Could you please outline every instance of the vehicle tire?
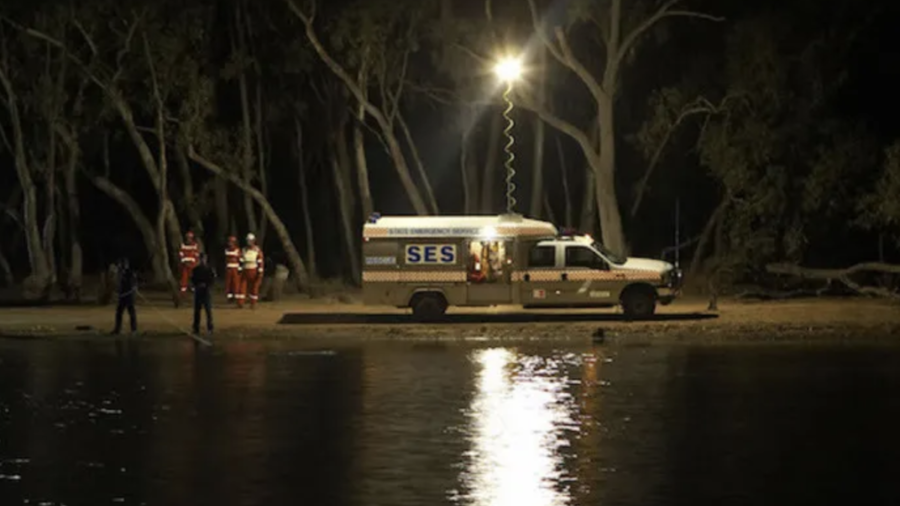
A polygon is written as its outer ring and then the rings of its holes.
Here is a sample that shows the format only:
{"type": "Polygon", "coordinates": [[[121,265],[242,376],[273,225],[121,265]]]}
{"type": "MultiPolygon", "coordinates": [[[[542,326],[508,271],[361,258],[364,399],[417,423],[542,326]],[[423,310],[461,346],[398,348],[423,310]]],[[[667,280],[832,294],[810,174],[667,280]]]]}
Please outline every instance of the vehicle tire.
{"type": "Polygon", "coordinates": [[[647,318],[651,316],[655,313],[657,299],[657,295],[653,289],[649,287],[636,286],[626,289],[622,296],[621,302],[625,316],[630,319],[636,319],[647,318]]]}
{"type": "Polygon", "coordinates": [[[440,319],[444,315],[447,308],[447,303],[443,295],[436,293],[424,293],[416,295],[410,303],[413,313],[414,318],[419,321],[428,322],[432,322],[440,319]]]}

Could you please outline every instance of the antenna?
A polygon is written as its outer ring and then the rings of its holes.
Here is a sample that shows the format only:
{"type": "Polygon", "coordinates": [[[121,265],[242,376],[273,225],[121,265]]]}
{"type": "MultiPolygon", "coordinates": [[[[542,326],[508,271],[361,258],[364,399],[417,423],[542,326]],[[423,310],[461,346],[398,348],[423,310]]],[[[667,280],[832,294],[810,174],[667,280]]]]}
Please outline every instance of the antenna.
{"type": "Polygon", "coordinates": [[[675,213],[675,269],[679,268],[680,264],[680,232],[679,228],[680,224],[680,198],[676,198],[675,213]]]}

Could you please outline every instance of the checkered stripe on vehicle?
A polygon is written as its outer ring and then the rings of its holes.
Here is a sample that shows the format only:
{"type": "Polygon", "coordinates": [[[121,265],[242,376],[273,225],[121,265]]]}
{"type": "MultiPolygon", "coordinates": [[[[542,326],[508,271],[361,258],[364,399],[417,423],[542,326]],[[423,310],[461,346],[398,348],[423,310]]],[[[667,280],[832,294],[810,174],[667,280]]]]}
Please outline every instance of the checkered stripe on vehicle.
{"type": "MultiPolygon", "coordinates": [[[[496,227],[496,235],[498,238],[519,236],[548,236],[547,230],[542,228],[504,227],[496,227]]],[[[366,230],[364,236],[367,238],[380,238],[389,236],[390,228],[371,228],[366,230]]],[[[439,239],[454,240],[458,237],[447,237],[427,235],[417,235],[413,234],[408,236],[402,235],[391,236],[399,239],[404,238],[439,239]]]]}
{"type": "Polygon", "coordinates": [[[434,272],[412,272],[390,271],[367,271],[363,273],[363,281],[368,282],[463,282],[467,281],[465,272],[442,272],[438,271],[434,272]]]}
{"type": "Polygon", "coordinates": [[[605,271],[583,271],[575,270],[571,271],[557,270],[517,271],[512,273],[512,280],[519,282],[524,281],[525,274],[529,275],[530,281],[535,282],[561,281],[561,274],[565,272],[569,281],[636,281],[659,282],[662,276],[658,273],[636,270],[626,270],[605,271]]]}

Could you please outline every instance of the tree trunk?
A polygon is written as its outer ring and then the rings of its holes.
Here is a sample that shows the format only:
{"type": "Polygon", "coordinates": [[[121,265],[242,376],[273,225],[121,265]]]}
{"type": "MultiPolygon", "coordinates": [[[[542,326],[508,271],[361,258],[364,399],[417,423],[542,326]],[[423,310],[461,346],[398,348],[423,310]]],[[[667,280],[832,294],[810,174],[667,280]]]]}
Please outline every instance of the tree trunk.
{"type": "Polygon", "coordinates": [[[596,226],[597,210],[596,205],[597,201],[595,197],[596,193],[596,177],[592,168],[588,163],[584,168],[584,182],[580,223],[580,231],[586,233],[593,234],[596,230],[596,226]]]}
{"type": "MultiPolygon", "coordinates": [[[[241,113],[241,146],[242,162],[241,167],[243,180],[249,187],[253,185],[254,146],[253,141],[253,134],[249,95],[249,87],[246,69],[241,68],[238,74],[238,84],[241,113]]],[[[234,23],[232,27],[232,50],[234,55],[243,55],[247,53],[240,3],[234,3],[234,23]]],[[[245,191],[244,196],[244,208],[248,231],[259,235],[258,223],[255,211],[253,198],[245,191]]]]}
{"type": "Polygon", "coordinates": [[[31,173],[31,168],[28,163],[24,137],[19,112],[18,99],[4,69],[0,67],[0,81],[7,95],[6,108],[9,115],[10,127],[13,133],[13,160],[15,168],[23,194],[23,208],[22,225],[24,229],[31,271],[28,282],[29,288],[28,295],[40,298],[45,296],[51,283],[51,277],[50,266],[41,237],[38,213],[38,206],[37,189],[31,173]]]}
{"type": "Polygon", "coordinates": [[[713,236],[713,234],[726,209],[729,202],[727,195],[711,215],[702,232],[688,271],[687,277],[693,279],[700,271],[707,245],[713,236]]]}
{"type": "Polygon", "coordinates": [[[337,195],[341,211],[341,221],[348,262],[350,266],[351,281],[356,284],[361,283],[359,256],[355,239],[356,237],[354,224],[355,220],[352,190],[350,186],[352,168],[345,131],[345,123],[341,121],[335,133],[333,140],[336,156],[332,157],[333,176],[337,195]]]}
{"type": "Polygon", "coordinates": [[[611,99],[606,99],[600,106],[600,150],[597,165],[593,167],[595,172],[596,197],[601,228],[601,235],[605,246],[614,252],[620,254],[626,254],[626,247],[621,216],[618,204],[615,185],[615,148],[613,103],[611,99]]]}
{"type": "Polygon", "coordinates": [[[573,214],[572,196],[570,191],[568,179],[568,171],[561,139],[556,135],[556,144],[559,160],[559,170],[561,174],[562,184],[565,203],[564,227],[571,228],[573,224],[572,222],[573,214]]]}
{"type": "Polygon", "coordinates": [[[117,186],[104,176],[88,176],[95,187],[121,205],[131,218],[141,235],[150,259],[154,284],[167,285],[170,277],[172,276],[170,268],[163,257],[159,255],[158,235],[153,225],[145,215],[140,206],[127,192],[117,186]]]}
{"type": "Polygon", "coordinates": [[[289,7],[292,11],[304,24],[307,37],[319,57],[334,74],[341,80],[354,96],[364,107],[367,113],[375,119],[380,129],[386,143],[397,173],[415,211],[420,215],[428,215],[429,211],[414,180],[411,176],[410,169],[400,144],[393,130],[393,125],[386,116],[385,112],[371,103],[355,81],[345,70],[328,52],[322,44],[315,31],[312,17],[305,13],[293,2],[289,2],[289,7]]]}
{"type": "MultiPolygon", "coordinates": [[[[541,215],[541,208],[543,203],[544,193],[544,181],[543,172],[544,158],[545,128],[544,121],[538,117],[534,117],[533,159],[532,184],[530,213],[532,218],[536,219],[540,219],[541,215]]],[[[542,105],[546,103],[546,78],[542,72],[538,86],[538,99],[542,105]]],[[[539,48],[540,68],[546,69],[547,65],[546,56],[546,52],[543,48],[539,48]]]]}
{"type": "Polygon", "coordinates": [[[204,235],[203,221],[197,208],[197,199],[195,193],[188,159],[183,146],[178,146],[176,150],[176,159],[179,169],[182,182],[182,196],[184,204],[184,210],[189,220],[190,228],[196,232],[200,237],[204,235]]]}
{"type": "Polygon", "coordinates": [[[64,175],[64,184],[65,190],[68,228],[67,232],[68,242],[70,246],[69,271],[67,278],[67,289],[75,300],[80,300],[83,272],[83,253],[81,244],[80,223],[80,205],[77,186],[76,172],[80,154],[78,146],[73,138],[68,142],[69,156],[64,175]]]}
{"type": "Polygon", "coordinates": [[[500,147],[500,138],[502,131],[502,116],[498,114],[493,114],[491,119],[489,136],[486,159],[483,171],[483,178],[481,200],[481,209],[483,214],[497,214],[495,206],[495,183],[500,172],[498,163],[500,147]]]}
{"type": "Polygon", "coordinates": [[[308,187],[306,179],[306,174],[304,158],[302,126],[299,119],[295,117],[296,144],[298,165],[298,177],[301,195],[302,214],[303,216],[306,239],[307,255],[307,263],[311,277],[316,278],[318,273],[315,250],[314,235],[310,211],[308,187]]]}
{"type": "Polygon", "coordinates": [[[14,283],[14,279],[10,265],[1,248],[0,250],[0,274],[2,274],[2,286],[7,287],[11,287],[14,283]]]}
{"type": "Polygon", "coordinates": [[[469,149],[469,140],[466,130],[462,130],[461,134],[460,151],[460,165],[461,179],[463,194],[463,204],[464,214],[468,215],[472,213],[473,203],[472,180],[474,177],[474,171],[470,171],[470,162],[472,158],[469,149]]]}
{"type": "MultiPolygon", "coordinates": [[[[356,161],[358,186],[361,201],[363,218],[367,219],[374,211],[369,181],[369,176],[365,148],[365,141],[363,127],[366,115],[364,106],[360,104],[357,110],[353,133],[354,133],[354,148],[356,161]]],[[[361,79],[365,77],[360,75],[361,79]]]]}
{"type": "Polygon", "coordinates": [[[263,194],[239,178],[227,172],[217,165],[197,154],[191,145],[189,147],[188,156],[202,167],[219,177],[227,180],[251,196],[267,215],[269,221],[279,237],[292,270],[295,274],[295,279],[298,290],[305,291],[308,286],[308,271],[294,244],[284,223],[277,214],[263,194]]]}
{"type": "Polygon", "coordinates": [[[57,136],[51,124],[48,130],[49,135],[48,150],[48,156],[46,166],[46,180],[44,186],[44,192],[45,218],[43,230],[43,243],[50,275],[50,285],[57,283],[57,268],[55,254],[56,224],[57,215],[56,202],[56,175],[57,153],[57,136]]]}
{"type": "MultiPolygon", "coordinates": [[[[144,32],[143,37],[144,51],[150,75],[150,82],[154,100],[155,118],[155,124],[154,129],[158,145],[157,158],[154,165],[150,163],[147,167],[155,167],[157,177],[155,183],[158,196],[158,208],[156,224],[157,242],[158,250],[164,264],[170,266],[170,260],[166,234],[167,228],[172,235],[177,234],[177,239],[170,235],[171,246],[174,254],[179,249],[181,241],[180,226],[175,215],[174,207],[168,195],[168,164],[165,109],[165,104],[162,98],[148,38],[144,32]]],[[[174,307],[178,307],[180,302],[179,290],[172,269],[166,269],[167,279],[174,307]]],[[[141,136],[141,142],[146,146],[145,142],[141,136]]],[[[172,258],[178,258],[176,253],[172,258]]]]}
{"type": "MultiPolygon", "coordinates": [[[[256,150],[257,156],[258,176],[260,180],[260,190],[263,195],[268,197],[267,159],[265,152],[265,132],[262,114],[262,87],[258,80],[256,88],[256,103],[255,107],[256,129],[256,150]]],[[[259,220],[259,244],[263,244],[265,239],[268,225],[267,218],[265,213],[261,213],[259,220]]]]}
{"type": "Polygon", "coordinates": [[[402,114],[398,114],[397,119],[406,141],[416,167],[417,172],[425,188],[425,192],[432,213],[439,214],[439,207],[428,176],[416,145],[413,138],[410,130],[402,114]]]}
{"type": "Polygon", "coordinates": [[[214,182],[214,192],[215,208],[218,237],[220,241],[224,240],[227,236],[236,234],[237,232],[234,226],[232,226],[232,218],[229,212],[228,186],[226,181],[220,178],[216,178],[214,182]]]}

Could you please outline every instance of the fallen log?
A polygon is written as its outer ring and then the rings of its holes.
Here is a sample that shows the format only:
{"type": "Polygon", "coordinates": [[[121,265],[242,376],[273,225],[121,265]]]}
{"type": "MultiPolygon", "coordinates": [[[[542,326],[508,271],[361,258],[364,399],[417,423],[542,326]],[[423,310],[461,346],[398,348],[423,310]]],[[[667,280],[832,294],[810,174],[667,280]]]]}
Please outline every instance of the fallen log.
{"type": "Polygon", "coordinates": [[[772,274],[788,275],[804,279],[838,281],[859,294],[895,299],[900,301],[900,293],[883,288],[862,285],[852,280],[851,275],[867,272],[876,272],[900,275],[900,265],[890,264],[879,262],[865,262],[843,269],[806,268],[795,264],[770,264],[766,266],[766,271],[772,274]]]}

